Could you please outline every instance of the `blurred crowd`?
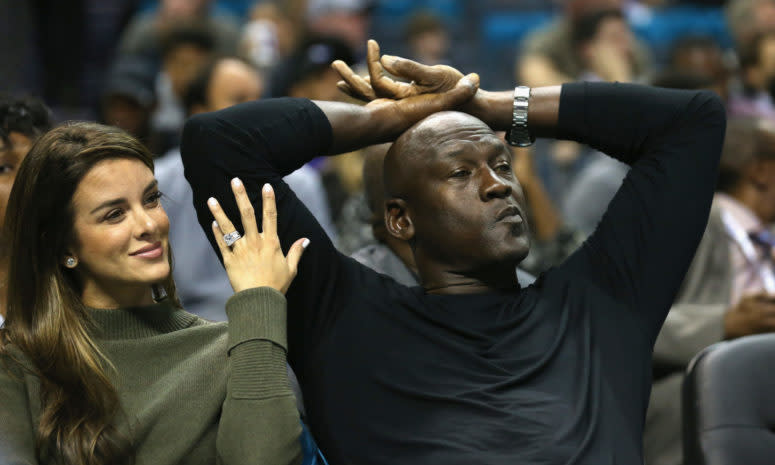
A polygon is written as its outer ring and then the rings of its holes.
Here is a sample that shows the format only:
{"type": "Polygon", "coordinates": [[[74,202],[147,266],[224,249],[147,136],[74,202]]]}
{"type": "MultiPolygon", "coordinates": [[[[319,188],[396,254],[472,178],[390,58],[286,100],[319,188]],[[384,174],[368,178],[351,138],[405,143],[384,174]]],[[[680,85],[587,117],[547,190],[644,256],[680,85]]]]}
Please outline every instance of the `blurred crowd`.
{"type": "MultiPolygon", "coordinates": [[[[36,95],[52,110],[53,123],[71,119],[95,120],[123,128],[144,142],[157,157],[156,170],[172,226],[171,241],[174,250],[201,250],[197,253],[177,253],[174,273],[185,308],[195,313],[200,309],[221,309],[232,291],[214,253],[204,239],[191,206],[191,191],[182,175],[179,145],[183,122],[190,116],[266,97],[300,97],[319,100],[348,100],[337,88],[338,74],[329,67],[336,59],[363,70],[367,38],[378,39],[384,53],[408,57],[426,64],[447,64],[482,76],[482,88],[501,91],[517,84],[537,87],[578,80],[633,82],[680,89],[711,89],[723,97],[730,119],[717,196],[707,233],[655,351],[655,385],[646,440],[648,464],[680,464],[680,374],[694,353],[719,340],[775,330],[761,306],[775,293],[770,237],[760,237],[775,220],[775,126],[775,0],[264,0],[32,0],[0,4],[0,16],[4,21],[0,89],[11,96],[36,95]]],[[[599,221],[628,171],[627,166],[590,148],[570,142],[538,141],[532,148],[515,150],[515,171],[523,187],[530,210],[534,247],[521,268],[535,275],[562,261],[582,243],[599,221]]],[[[379,146],[340,157],[314,161],[285,179],[343,252],[372,261],[378,245],[388,241],[380,215],[381,161],[387,147],[379,146]]],[[[44,109],[7,100],[1,107],[5,145],[21,150],[51,124],[44,109]],[[30,107],[43,126],[16,124],[30,107]]],[[[399,259],[384,268],[402,282],[417,283],[407,252],[392,250],[399,259]]],[[[225,320],[225,315],[202,313],[205,318],[225,320]]]]}

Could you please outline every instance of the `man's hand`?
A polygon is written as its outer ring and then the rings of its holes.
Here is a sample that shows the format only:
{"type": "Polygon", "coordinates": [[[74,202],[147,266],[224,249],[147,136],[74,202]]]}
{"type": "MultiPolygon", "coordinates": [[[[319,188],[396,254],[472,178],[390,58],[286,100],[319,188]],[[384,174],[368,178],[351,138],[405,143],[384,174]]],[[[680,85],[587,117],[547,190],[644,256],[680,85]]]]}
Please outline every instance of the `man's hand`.
{"type": "Polygon", "coordinates": [[[763,293],[744,297],[738,304],[730,308],[724,316],[724,328],[725,338],[730,339],[755,334],[775,331],[775,295],[763,293]]]}
{"type": "Polygon", "coordinates": [[[343,80],[337,84],[339,89],[351,97],[367,102],[382,98],[398,100],[418,95],[433,93],[442,93],[453,89],[460,79],[464,77],[462,73],[454,68],[444,65],[427,66],[404,58],[386,55],[380,57],[380,51],[378,43],[373,40],[369,40],[367,50],[367,64],[369,72],[369,76],[365,78],[358,75],[345,63],[339,60],[332,63],[332,67],[339,73],[343,80]],[[405,79],[411,82],[403,82],[392,78],[386,75],[385,71],[399,78],[405,79]]]}

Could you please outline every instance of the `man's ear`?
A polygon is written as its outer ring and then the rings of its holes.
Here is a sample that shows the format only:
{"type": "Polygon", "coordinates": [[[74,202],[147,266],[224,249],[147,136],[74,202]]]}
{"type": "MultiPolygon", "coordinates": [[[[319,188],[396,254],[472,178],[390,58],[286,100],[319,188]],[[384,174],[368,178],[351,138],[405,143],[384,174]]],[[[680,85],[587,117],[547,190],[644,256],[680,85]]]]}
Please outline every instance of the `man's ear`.
{"type": "Polygon", "coordinates": [[[408,211],[406,201],[397,198],[386,201],[385,206],[385,223],[388,233],[392,236],[405,241],[410,241],[414,236],[415,232],[412,220],[408,211]]]}

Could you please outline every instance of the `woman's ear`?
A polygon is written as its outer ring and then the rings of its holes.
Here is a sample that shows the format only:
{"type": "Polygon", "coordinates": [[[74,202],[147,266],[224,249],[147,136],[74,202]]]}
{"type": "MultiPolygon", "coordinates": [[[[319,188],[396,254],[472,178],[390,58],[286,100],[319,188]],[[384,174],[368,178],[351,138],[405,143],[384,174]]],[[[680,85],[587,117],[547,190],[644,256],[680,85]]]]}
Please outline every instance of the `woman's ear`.
{"type": "Polygon", "coordinates": [[[389,234],[392,236],[405,241],[409,241],[413,238],[415,233],[413,223],[404,200],[400,199],[389,199],[385,205],[385,224],[389,234]]]}
{"type": "Polygon", "coordinates": [[[78,264],[78,260],[73,254],[69,253],[67,254],[66,254],[63,260],[63,265],[68,268],[70,269],[74,269],[78,264]]]}

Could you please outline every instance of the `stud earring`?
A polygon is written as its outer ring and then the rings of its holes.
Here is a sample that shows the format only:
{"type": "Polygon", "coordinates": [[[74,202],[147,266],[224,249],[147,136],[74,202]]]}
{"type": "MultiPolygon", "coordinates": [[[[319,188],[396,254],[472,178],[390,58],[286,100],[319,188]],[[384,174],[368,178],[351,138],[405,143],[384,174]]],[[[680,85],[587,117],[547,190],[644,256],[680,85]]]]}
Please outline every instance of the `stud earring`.
{"type": "Polygon", "coordinates": [[[67,257],[65,261],[65,266],[69,268],[75,268],[77,264],[77,260],[73,257],[67,257]]]}

